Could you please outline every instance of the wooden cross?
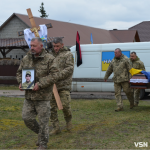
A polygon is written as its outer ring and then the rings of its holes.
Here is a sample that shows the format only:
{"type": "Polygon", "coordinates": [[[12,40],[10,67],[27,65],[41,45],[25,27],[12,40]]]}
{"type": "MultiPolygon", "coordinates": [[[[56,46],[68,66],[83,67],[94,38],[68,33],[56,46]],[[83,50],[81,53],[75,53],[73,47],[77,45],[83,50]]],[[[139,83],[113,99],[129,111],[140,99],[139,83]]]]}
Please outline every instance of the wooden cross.
{"type": "MultiPolygon", "coordinates": [[[[28,9],[27,10],[27,11],[30,21],[32,28],[30,29],[33,33],[34,32],[35,37],[39,37],[39,33],[38,32],[40,29],[40,27],[37,27],[34,20],[32,13],[30,8],[28,9]]],[[[56,85],[54,83],[53,90],[53,91],[57,105],[59,110],[62,110],[63,108],[60,98],[59,94],[58,93],[56,85]]],[[[52,28],[52,25],[50,24],[48,24],[47,28],[52,28]]],[[[22,35],[25,33],[22,31],[20,32],[24,33],[20,35],[22,35]]],[[[19,31],[18,34],[20,37],[19,31]]]]}
{"type": "MultiPolygon", "coordinates": [[[[34,31],[35,37],[39,37],[38,31],[40,30],[40,27],[36,27],[36,26],[32,13],[30,8],[28,9],[27,10],[27,11],[30,21],[32,28],[30,29],[33,33],[34,31]]],[[[49,28],[52,28],[53,27],[51,23],[47,24],[44,24],[47,26],[47,30],[49,28]]],[[[24,35],[24,31],[19,31],[18,34],[18,36],[20,36],[24,35]]]]}
{"type": "Polygon", "coordinates": [[[34,33],[35,37],[40,37],[38,31],[40,31],[40,27],[36,27],[36,25],[32,14],[31,9],[27,9],[27,11],[30,21],[32,28],[30,30],[34,33]]]}

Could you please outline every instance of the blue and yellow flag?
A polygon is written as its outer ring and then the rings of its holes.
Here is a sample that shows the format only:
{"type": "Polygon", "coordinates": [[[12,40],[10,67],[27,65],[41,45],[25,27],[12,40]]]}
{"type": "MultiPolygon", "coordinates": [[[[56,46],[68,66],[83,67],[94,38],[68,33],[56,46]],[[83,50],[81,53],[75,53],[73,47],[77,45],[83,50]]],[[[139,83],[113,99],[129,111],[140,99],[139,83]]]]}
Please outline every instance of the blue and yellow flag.
{"type": "MultiPolygon", "coordinates": [[[[108,51],[106,52],[102,52],[102,71],[106,71],[110,63],[115,56],[114,53],[114,51],[110,51],[112,52],[108,51]]],[[[130,56],[130,51],[123,51],[121,52],[129,58],[130,56]]]]}
{"type": "Polygon", "coordinates": [[[132,68],[132,69],[129,70],[129,72],[130,72],[132,76],[136,74],[141,74],[141,71],[143,70],[140,70],[132,68]]]}
{"type": "Polygon", "coordinates": [[[93,44],[93,39],[92,34],[91,32],[90,44],[93,44]]]}
{"type": "Polygon", "coordinates": [[[138,74],[144,74],[147,78],[149,83],[150,81],[150,72],[147,72],[145,71],[132,68],[132,69],[129,70],[129,72],[133,75],[131,76],[138,74]]]}

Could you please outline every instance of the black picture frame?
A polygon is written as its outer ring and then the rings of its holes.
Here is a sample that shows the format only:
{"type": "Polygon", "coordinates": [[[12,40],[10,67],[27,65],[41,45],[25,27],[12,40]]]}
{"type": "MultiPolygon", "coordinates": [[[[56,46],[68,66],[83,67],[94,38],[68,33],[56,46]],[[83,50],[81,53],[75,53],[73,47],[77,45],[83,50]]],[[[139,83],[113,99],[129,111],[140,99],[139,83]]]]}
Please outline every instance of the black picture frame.
{"type": "Polygon", "coordinates": [[[34,88],[35,82],[35,68],[23,68],[22,71],[22,89],[25,90],[32,90],[34,88]]]}

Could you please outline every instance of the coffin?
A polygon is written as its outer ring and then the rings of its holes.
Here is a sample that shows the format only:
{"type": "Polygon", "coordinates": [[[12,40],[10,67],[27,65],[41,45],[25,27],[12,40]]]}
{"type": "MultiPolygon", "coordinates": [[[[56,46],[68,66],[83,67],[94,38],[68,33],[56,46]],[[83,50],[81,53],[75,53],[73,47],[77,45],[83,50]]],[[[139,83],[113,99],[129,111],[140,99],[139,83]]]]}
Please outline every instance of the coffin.
{"type": "Polygon", "coordinates": [[[130,88],[143,89],[145,89],[150,88],[150,83],[148,81],[147,77],[143,74],[136,74],[135,76],[134,74],[130,80],[130,88]]]}

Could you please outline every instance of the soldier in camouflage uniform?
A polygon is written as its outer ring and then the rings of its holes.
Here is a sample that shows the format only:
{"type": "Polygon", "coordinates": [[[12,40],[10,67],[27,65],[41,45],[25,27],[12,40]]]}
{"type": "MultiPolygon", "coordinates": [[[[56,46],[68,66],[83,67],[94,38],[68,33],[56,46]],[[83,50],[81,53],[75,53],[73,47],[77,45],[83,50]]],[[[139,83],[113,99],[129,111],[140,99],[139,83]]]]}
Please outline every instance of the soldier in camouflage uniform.
{"type": "Polygon", "coordinates": [[[132,89],[130,89],[129,84],[129,71],[131,68],[130,64],[129,63],[129,59],[123,54],[119,48],[115,49],[115,56],[113,60],[111,62],[107,70],[105,75],[104,79],[106,82],[108,78],[112,73],[113,71],[114,75],[113,78],[115,91],[115,95],[117,102],[117,109],[114,111],[119,111],[123,110],[123,104],[121,96],[121,90],[123,87],[123,90],[126,94],[128,99],[129,99],[130,104],[130,108],[131,110],[134,106],[134,99],[132,89]]]}
{"type": "MultiPolygon", "coordinates": [[[[66,47],[65,48],[62,39],[62,38],[55,38],[53,41],[53,48],[50,53],[55,57],[55,60],[58,64],[59,70],[66,78],[63,80],[58,80],[58,82],[56,84],[58,91],[63,107],[63,112],[66,123],[67,130],[70,131],[72,127],[72,123],[71,122],[72,116],[70,103],[71,99],[70,94],[72,80],[72,76],[74,67],[74,61],[72,53],[69,51],[71,50],[66,47]]],[[[56,101],[53,94],[51,101],[50,99],[51,111],[51,115],[50,117],[53,128],[54,129],[50,132],[50,136],[51,135],[57,134],[61,132],[59,125],[58,117],[57,112],[57,106],[56,101]]]]}
{"type": "Polygon", "coordinates": [[[22,85],[22,89],[33,89],[34,87],[34,81],[31,82],[30,79],[31,81],[31,72],[30,71],[26,71],[26,75],[25,76],[26,80],[22,85]]]}
{"type": "MultiPolygon", "coordinates": [[[[136,69],[143,70],[145,71],[145,67],[143,62],[141,61],[140,60],[136,54],[136,52],[131,52],[130,57],[130,66],[131,64],[132,68],[136,69]]],[[[139,103],[140,91],[140,89],[134,89],[134,106],[137,107],[139,103]]]]}
{"type": "Polygon", "coordinates": [[[26,56],[22,59],[21,63],[17,71],[17,80],[19,84],[19,88],[22,92],[21,84],[22,70],[24,68],[35,68],[35,85],[33,89],[31,90],[26,90],[25,93],[25,99],[22,112],[22,117],[26,126],[37,134],[38,134],[38,139],[37,146],[39,146],[39,149],[43,149],[47,147],[47,145],[49,137],[49,127],[50,105],[50,100],[52,96],[53,83],[54,84],[59,79],[63,78],[63,74],[59,73],[57,68],[57,64],[54,60],[54,57],[46,52],[43,48],[42,40],[39,38],[33,38],[31,41],[31,51],[28,52],[26,56]],[[36,116],[38,115],[39,122],[36,121],[36,116]]]}

